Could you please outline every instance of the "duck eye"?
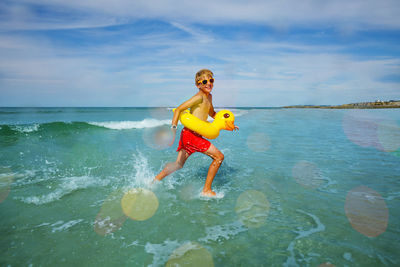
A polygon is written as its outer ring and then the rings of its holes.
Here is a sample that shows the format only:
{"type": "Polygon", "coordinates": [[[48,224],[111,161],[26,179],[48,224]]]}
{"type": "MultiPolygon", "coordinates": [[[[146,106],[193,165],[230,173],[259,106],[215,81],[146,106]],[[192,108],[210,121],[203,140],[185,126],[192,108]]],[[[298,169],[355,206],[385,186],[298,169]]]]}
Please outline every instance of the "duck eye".
{"type": "Polygon", "coordinates": [[[229,118],[231,116],[227,113],[225,113],[224,116],[224,118],[229,118]]]}

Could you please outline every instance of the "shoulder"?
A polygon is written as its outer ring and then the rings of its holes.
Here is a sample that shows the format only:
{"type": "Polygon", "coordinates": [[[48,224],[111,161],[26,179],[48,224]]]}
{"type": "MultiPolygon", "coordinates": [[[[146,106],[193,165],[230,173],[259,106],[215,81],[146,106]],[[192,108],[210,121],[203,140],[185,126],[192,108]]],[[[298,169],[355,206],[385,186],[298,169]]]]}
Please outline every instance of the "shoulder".
{"type": "Polygon", "coordinates": [[[191,99],[197,101],[202,101],[203,100],[203,96],[199,94],[195,94],[191,99]]]}
{"type": "Polygon", "coordinates": [[[190,104],[191,105],[193,105],[198,104],[203,102],[203,96],[199,94],[195,94],[195,95],[191,97],[188,101],[190,104]]]}

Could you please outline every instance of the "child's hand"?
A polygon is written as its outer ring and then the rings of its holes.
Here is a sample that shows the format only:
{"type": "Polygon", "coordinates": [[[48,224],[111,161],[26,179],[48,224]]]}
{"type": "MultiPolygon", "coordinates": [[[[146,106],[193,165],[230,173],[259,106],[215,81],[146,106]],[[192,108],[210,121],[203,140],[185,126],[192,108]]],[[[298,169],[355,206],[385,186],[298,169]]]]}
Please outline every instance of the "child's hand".
{"type": "Polygon", "coordinates": [[[234,125],[234,129],[235,131],[240,129],[239,128],[237,125],[236,125],[234,125]]]}

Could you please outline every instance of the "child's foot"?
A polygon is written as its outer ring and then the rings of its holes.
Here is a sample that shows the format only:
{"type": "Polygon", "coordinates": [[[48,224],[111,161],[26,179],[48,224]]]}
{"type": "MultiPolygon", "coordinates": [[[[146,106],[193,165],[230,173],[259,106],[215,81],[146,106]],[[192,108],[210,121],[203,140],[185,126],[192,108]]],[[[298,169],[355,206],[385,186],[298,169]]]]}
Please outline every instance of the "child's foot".
{"type": "Polygon", "coordinates": [[[151,181],[150,186],[153,186],[159,182],[159,181],[161,181],[156,178],[155,178],[151,181]]]}
{"type": "Polygon", "coordinates": [[[203,196],[209,197],[213,197],[217,195],[216,194],[215,192],[211,190],[205,191],[203,190],[201,194],[203,196]]]}

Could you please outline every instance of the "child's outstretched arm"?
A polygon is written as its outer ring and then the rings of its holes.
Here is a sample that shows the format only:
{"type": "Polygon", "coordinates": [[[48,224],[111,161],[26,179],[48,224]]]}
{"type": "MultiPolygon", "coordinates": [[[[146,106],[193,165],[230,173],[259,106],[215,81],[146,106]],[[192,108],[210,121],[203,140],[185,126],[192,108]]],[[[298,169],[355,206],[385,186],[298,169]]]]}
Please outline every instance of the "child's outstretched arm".
{"type": "Polygon", "coordinates": [[[196,95],[191,98],[183,103],[175,109],[174,114],[172,120],[172,124],[171,129],[173,133],[173,137],[171,143],[170,142],[169,146],[172,146],[175,140],[177,128],[176,126],[177,126],[180,114],[180,113],[189,108],[202,102],[202,98],[200,95],[196,95]]]}
{"type": "Polygon", "coordinates": [[[216,112],[215,112],[212,101],[212,96],[210,93],[210,96],[211,100],[210,98],[211,106],[209,112],[209,114],[208,115],[214,119],[215,119],[216,112]]]}

